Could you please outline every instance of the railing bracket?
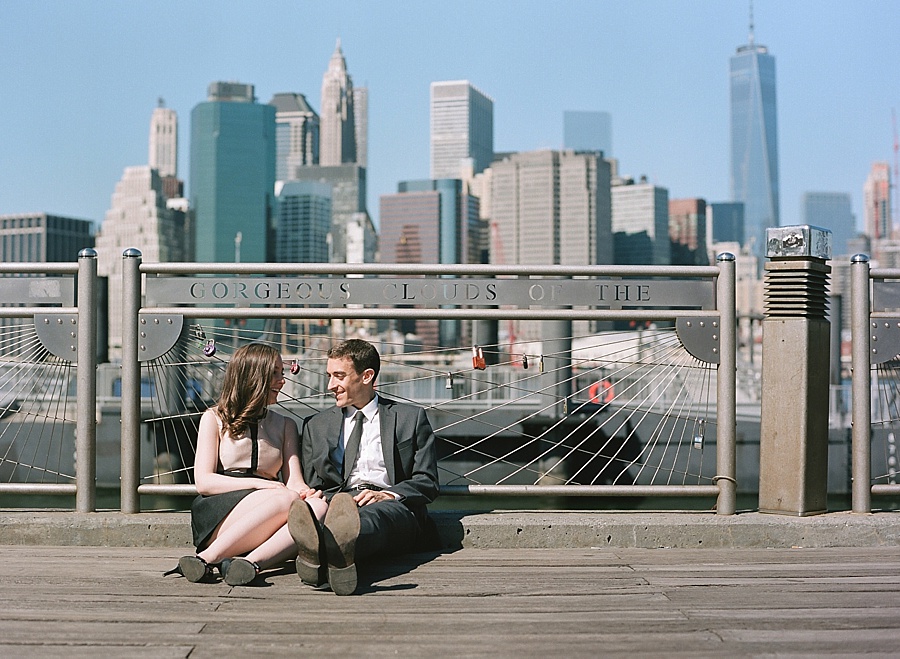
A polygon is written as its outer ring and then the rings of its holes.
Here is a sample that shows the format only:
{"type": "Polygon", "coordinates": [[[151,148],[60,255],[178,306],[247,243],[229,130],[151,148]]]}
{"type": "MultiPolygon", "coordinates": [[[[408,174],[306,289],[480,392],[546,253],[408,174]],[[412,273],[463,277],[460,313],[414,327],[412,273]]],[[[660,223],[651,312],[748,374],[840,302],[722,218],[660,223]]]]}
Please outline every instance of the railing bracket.
{"type": "Polygon", "coordinates": [[[720,352],[720,325],[718,316],[712,317],[700,317],[680,318],[676,319],[676,333],[683,346],[692,356],[706,363],[719,364],[720,352]]]}
{"type": "Polygon", "coordinates": [[[139,361],[144,362],[159,358],[174,347],[183,330],[184,324],[184,317],[180,315],[158,314],[140,312],[139,316],[138,339],[138,353],[139,361]]]}
{"type": "Polygon", "coordinates": [[[72,362],[77,362],[78,315],[74,313],[49,313],[45,314],[35,314],[33,320],[37,335],[43,347],[56,357],[72,362]]]}
{"type": "Polygon", "coordinates": [[[872,365],[880,364],[896,359],[900,354],[900,318],[879,317],[870,319],[870,361],[872,365]]]}

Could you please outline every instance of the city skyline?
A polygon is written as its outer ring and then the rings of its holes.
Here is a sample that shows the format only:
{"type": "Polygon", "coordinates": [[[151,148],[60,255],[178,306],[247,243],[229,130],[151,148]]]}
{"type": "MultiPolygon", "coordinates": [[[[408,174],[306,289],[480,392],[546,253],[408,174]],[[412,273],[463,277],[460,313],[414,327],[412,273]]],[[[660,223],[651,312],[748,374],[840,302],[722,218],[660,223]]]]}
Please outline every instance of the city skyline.
{"type": "MultiPolygon", "coordinates": [[[[100,224],[124,167],[147,164],[146,125],[159,97],[178,113],[180,136],[190,135],[190,112],[214,80],[237,80],[254,85],[260,102],[284,92],[303,93],[319,112],[321,79],[338,38],[354,81],[369,90],[368,209],[377,214],[379,195],[394,193],[398,181],[421,179],[429,174],[428,94],[431,81],[466,79],[494,99],[496,152],[561,148],[565,110],[608,112],[612,118],[621,173],[667,188],[670,198],[701,197],[710,202],[728,201],[728,63],[736,48],[748,40],[748,2],[633,2],[625,8],[613,2],[567,2],[555,13],[540,2],[453,3],[444,7],[398,2],[368,4],[337,2],[321,7],[264,1],[250,8],[238,3],[156,3],[152,7],[100,0],[92,3],[6,3],[0,10],[0,33],[8,47],[1,80],[19,99],[45,98],[49,89],[66,102],[12,103],[0,110],[0,140],[7,155],[0,167],[0,213],[48,212],[87,219],[100,224]]],[[[811,190],[850,194],[857,227],[862,227],[863,185],[873,161],[892,161],[891,109],[900,105],[900,80],[885,63],[900,60],[900,47],[890,27],[900,23],[900,4],[879,0],[854,6],[832,1],[781,3],[759,0],[754,3],[755,37],[777,58],[781,223],[802,222],[802,195],[811,190]]],[[[178,172],[189,172],[188,139],[180,139],[178,172]]]]}

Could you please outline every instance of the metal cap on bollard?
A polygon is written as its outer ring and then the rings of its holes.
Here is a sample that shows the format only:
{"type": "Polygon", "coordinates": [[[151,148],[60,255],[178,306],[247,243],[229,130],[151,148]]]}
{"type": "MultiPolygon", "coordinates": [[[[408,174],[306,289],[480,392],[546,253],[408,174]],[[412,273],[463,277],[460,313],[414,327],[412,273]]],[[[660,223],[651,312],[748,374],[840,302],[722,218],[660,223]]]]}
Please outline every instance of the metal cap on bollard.
{"type": "Polygon", "coordinates": [[[830,230],[808,225],[797,225],[799,226],[773,227],[766,229],[766,258],[812,258],[826,261],[832,259],[832,234],[830,230]]]}

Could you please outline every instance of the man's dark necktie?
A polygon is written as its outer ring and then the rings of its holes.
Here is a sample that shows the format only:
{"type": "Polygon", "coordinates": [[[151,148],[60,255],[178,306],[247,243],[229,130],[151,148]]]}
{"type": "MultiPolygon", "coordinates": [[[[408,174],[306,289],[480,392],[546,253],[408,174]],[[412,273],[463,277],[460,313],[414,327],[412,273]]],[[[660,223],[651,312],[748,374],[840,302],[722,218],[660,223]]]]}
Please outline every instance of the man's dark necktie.
{"type": "Polygon", "coordinates": [[[356,461],[363,430],[363,424],[365,417],[361,410],[356,412],[354,419],[355,424],[345,445],[343,468],[343,479],[345,485],[349,480],[350,474],[356,461]]]}

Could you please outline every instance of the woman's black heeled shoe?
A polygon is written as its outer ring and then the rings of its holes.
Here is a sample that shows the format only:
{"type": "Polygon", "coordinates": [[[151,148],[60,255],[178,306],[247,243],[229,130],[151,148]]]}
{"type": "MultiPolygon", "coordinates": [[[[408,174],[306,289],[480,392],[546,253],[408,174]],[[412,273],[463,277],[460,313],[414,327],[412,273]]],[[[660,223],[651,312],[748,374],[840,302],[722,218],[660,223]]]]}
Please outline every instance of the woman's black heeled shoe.
{"type": "Polygon", "coordinates": [[[229,558],[223,560],[220,564],[219,568],[227,584],[233,586],[239,586],[246,585],[252,582],[260,572],[260,565],[242,558],[229,558]]]}
{"type": "Polygon", "coordinates": [[[167,576],[171,574],[180,574],[186,578],[189,582],[196,583],[201,581],[208,580],[213,576],[212,566],[198,556],[184,556],[180,558],[176,567],[164,573],[163,576],[167,576]]]}

